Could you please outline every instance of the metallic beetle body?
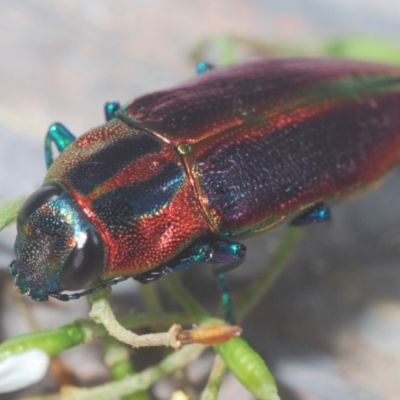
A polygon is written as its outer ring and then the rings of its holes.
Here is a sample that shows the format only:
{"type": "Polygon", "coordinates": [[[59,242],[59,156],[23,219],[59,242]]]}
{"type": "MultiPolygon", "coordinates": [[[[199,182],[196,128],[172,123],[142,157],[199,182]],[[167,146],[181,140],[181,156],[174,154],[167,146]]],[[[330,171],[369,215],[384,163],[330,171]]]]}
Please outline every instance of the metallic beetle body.
{"type": "MultiPolygon", "coordinates": [[[[55,184],[63,188],[91,224],[97,229],[105,244],[106,260],[100,281],[120,276],[134,276],[155,269],[171,260],[196,241],[210,233],[219,237],[233,238],[255,233],[302,212],[314,204],[339,197],[374,182],[399,161],[400,153],[400,68],[346,60],[312,59],[271,59],[209,72],[186,85],[140,97],[119,110],[111,121],[86,133],[66,148],[55,161],[45,178],[44,185],[55,184]]],[[[23,246],[20,232],[16,248],[23,246]]]]}
{"type": "Polygon", "coordinates": [[[264,228],[285,216],[316,202],[339,196],[375,180],[396,163],[400,155],[400,69],[346,60],[283,59],[263,61],[209,73],[193,82],[178,88],[145,96],[134,101],[118,113],[123,120],[132,126],[142,127],[176,146],[185,145],[183,160],[210,225],[217,234],[232,236],[251,233],[264,228]]]}

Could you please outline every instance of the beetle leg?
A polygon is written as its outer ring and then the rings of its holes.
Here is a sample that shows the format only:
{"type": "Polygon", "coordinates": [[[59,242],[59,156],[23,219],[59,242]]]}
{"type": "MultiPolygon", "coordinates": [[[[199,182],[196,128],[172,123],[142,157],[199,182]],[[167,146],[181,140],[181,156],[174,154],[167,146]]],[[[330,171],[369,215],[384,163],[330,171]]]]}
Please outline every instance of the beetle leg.
{"type": "Polygon", "coordinates": [[[211,64],[204,62],[199,62],[197,65],[196,70],[198,75],[201,75],[215,68],[214,67],[212,64],[211,64]]]}
{"type": "Polygon", "coordinates": [[[52,143],[55,144],[59,152],[61,152],[73,142],[76,138],[65,126],[60,123],[53,123],[49,128],[46,135],[45,142],[45,157],[47,168],[49,168],[54,161],[53,156],[52,147],[52,143]]]}
{"type": "Polygon", "coordinates": [[[180,253],[169,262],[166,264],[156,269],[134,276],[134,279],[142,283],[147,283],[159,279],[167,274],[183,270],[195,264],[203,262],[208,262],[212,257],[213,249],[209,243],[204,241],[199,241],[194,243],[185,250],[180,253]]]}
{"type": "Polygon", "coordinates": [[[213,249],[213,255],[209,262],[221,264],[214,268],[214,273],[218,280],[222,294],[222,304],[224,311],[224,317],[227,322],[231,324],[235,324],[234,314],[233,314],[231,297],[228,284],[224,276],[223,272],[236,268],[243,263],[246,253],[246,247],[240,243],[223,240],[218,238],[211,241],[213,249]]]}
{"type": "Polygon", "coordinates": [[[115,114],[120,108],[120,104],[117,102],[107,102],[104,107],[104,110],[106,122],[110,121],[111,119],[115,118],[115,114]]]}
{"type": "Polygon", "coordinates": [[[213,271],[218,280],[220,288],[222,293],[221,300],[224,312],[224,319],[230,324],[234,324],[235,322],[234,314],[232,308],[232,302],[228,284],[225,278],[224,273],[241,265],[244,261],[246,254],[246,247],[240,243],[223,240],[219,239],[211,239],[213,249],[213,253],[209,262],[217,264],[213,269],[213,271]]]}
{"type": "MultiPolygon", "coordinates": [[[[246,253],[246,248],[243,244],[236,242],[232,242],[224,240],[218,238],[209,240],[213,250],[212,256],[209,262],[214,263],[221,264],[225,264],[224,267],[225,267],[234,263],[235,267],[241,264],[244,260],[246,253]]],[[[228,269],[233,269],[229,267],[228,269]]]]}
{"type": "Polygon", "coordinates": [[[246,248],[243,244],[224,240],[217,238],[210,237],[200,240],[194,243],[169,262],[169,263],[158,268],[135,276],[132,278],[142,283],[148,283],[152,281],[157,280],[170,273],[176,272],[187,268],[193,265],[203,262],[221,264],[213,271],[218,279],[222,293],[222,302],[226,321],[232,324],[234,320],[231,304],[231,297],[229,292],[229,288],[222,272],[239,266],[244,260],[246,252],[246,248]]]}
{"type": "Polygon", "coordinates": [[[331,220],[331,215],[330,208],[323,203],[318,203],[312,207],[302,214],[297,217],[291,221],[290,225],[297,226],[303,226],[315,223],[323,222],[331,220]]]}
{"type": "Polygon", "coordinates": [[[229,286],[227,282],[223,273],[219,273],[218,272],[217,277],[222,294],[222,304],[224,311],[224,318],[230,325],[234,325],[235,323],[235,319],[232,307],[232,299],[230,293],[229,286]]]}
{"type": "Polygon", "coordinates": [[[193,265],[203,262],[221,264],[215,271],[216,274],[234,268],[243,262],[246,250],[245,246],[240,243],[231,242],[219,239],[209,238],[198,240],[167,263],[156,269],[134,276],[134,279],[143,283],[147,283],[159,279],[167,274],[183,270],[193,265]]]}
{"type": "Polygon", "coordinates": [[[160,267],[153,270],[142,273],[137,275],[133,277],[133,279],[143,284],[145,284],[161,279],[162,277],[167,275],[173,272],[174,271],[170,268],[165,266],[160,267]]]}

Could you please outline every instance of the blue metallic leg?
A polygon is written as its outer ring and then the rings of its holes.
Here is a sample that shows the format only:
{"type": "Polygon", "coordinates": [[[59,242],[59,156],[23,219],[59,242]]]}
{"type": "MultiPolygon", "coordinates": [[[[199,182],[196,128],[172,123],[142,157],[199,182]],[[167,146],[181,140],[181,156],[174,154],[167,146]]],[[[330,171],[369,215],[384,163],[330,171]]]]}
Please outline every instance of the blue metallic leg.
{"type": "Polygon", "coordinates": [[[154,270],[150,271],[135,276],[132,278],[142,283],[147,283],[159,279],[164,276],[171,273],[183,270],[193,265],[203,262],[207,262],[211,259],[213,250],[210,244],[204,241],[200,241],[191,245],[168,263],[154,270]]]}
{"type": "Polygon", "coordinates": [[[214,273],[218,280],[222,294],[222,304],[224,311],[224,317],[227,322],[231,324],[235,323],[234,313],[232,307],[232,302],[228,284],[224,276],[224,273],[237,267],[243,263],[246,253],[246,248],[243,244],[221,240],[219,239],[212,242],[213,248],[213,256],[209,262],[220,264],[214,268],[214,273]]]}
{"type": "Polygon", "coordinates": [[[52,148],[51,146],[53,142],[60,153],[73,142],[76,138],[65,126],[60,123],[55,123],[50,126],[46,135],[45,142],[45,157],[47,168],[49,168],[54,161],[53,156],[52,148]]]}
{"type": "Polygon", "coordinates": [[[208,242],[200,241],[190,246],[176,257],[169,265],[172,272],[177,272],[185,269],[195,264],[203,262],[208,262],[212,258],[213,250],[211,246],[208,242]]]}
{"type": "Polygon", "coordinates": [[[120,104],[117,102],[107,102],[104,107],[105,118],[107,122],[114,118],[115,118],[115,114],[120,108],[120,104]]]}
{"type": "MultiPolygon", "coordinates": [[[[49,128],[45,140],[45,157],[47,168],[51,166],[54,160],[53,153],[51,145],[53,143],[55,144],[59,152],[61,152],[73,142],[76,138],[65,126],[60,123],[53,123],[49,128]]],[[[120,107],[120,104],[117,102],[110,102],[106,103],[104,108],[105,116],[107,122],[114,118],[116,113],[120,107]]]]}
{"type": "MultiPolygon", "coordinates": [[[[225,268],[233,263],[237,266],[244,261],[246,253],[246,248],[243,244],[236,242],[232,242],[223,240],[219,239],[211,239],[210,242],[213,250],[212,257],[209,262],[214,263],[221,264],[225,264],[222,266],[225,271],[225,268]]],[[[227,269],[232,269],[231,267],[227,269]]]]}
{"type": "Polygon", "coordinates": [[[318,203],[304,213],[298,216],[291,221],[290,225],[295,226],[303,226],[311,224],[323,222],[331,220],[331,215],[330,208],[323,203],[318,203]]]}
{"type": "Polygon", "coordinates": [[[199,263],[204,262],[215,264],[220,264],[214,271],[217,277],[222,293],[222,302],[225,320],[230,324],[234,324],[234,317],[232,309],[229,287],[222,272],[236,267],[243,262],[246,254],[246,247],[242,244],[211,237],[209,240],[200,240],[190,246],[167,264],[160,267],[154,270],[143,273],[132,278],[142,283],[148,283],[152,281],[157,280],[164,276],[174,272],[180,271],[199,263]]]}
{"type": "Polygon", "coordinates": [[[234,323],[234,318],[231,303],[231,298],[228,285],[222,272],[236,267],[243,262],[246,254],[246,247],[240,243],[231,242],[211,237],[207,240],[200,240],[190,246],[167,264],[157,269],[140,274],[133,278],[142,283],[147,283],[159,279],[164,276],[171,273],[183,270],[196,264],[203,262],[215,264],[220,264],[214,270],[220,285],[222,293],[222,303],[226,321],[232,324],[234,323]]]}
{"type": "Polygon", "coordinates": [[[232,307],[232,301],[228,284],[223,273],[219,273],[216,275],[221,289],[222,295],[222,304],[224,311],[224,317],[225,321],[232,325],[236,324],[235,323],[235,319],[232,307]]]}
{"type": "Polygon", "coordinates": [[[181,271],[199,263],[205,262],[215,264],[221,264],[215,272],[220,273],[222,269],[232,269],[232,263],[235,267],[244,260],[246,250],[245,246],[241,244],[213,238],[210,239],[206,238],[198,240],[166,264],[154,270],[143,273],[135,276],[134,279],[143,283],[147,283],[160,278],[170,273],[181,271]]]}

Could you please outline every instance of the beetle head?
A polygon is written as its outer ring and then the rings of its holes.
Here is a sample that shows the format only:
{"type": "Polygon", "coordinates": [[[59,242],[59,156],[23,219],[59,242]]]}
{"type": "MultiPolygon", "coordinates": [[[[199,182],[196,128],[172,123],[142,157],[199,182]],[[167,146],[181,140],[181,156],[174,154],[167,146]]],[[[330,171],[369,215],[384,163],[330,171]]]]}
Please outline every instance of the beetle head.
{"type": "Polygon", "coordinates": [[[104,248],[101,238],[94,227],[80,210],[78,204],[60,187],[53,185],[47,185],[34,192],[26,201],[19,212],[17,222],[18,232],[15,247],[16,260],[11,263],[10,270],[15,279],[15,283],[22,293],[29,295],[35,300],[47,300],[49,295],[58,294],[65,290],[78,290],[86,288],[99,279],[104,267],[104,248]]]}

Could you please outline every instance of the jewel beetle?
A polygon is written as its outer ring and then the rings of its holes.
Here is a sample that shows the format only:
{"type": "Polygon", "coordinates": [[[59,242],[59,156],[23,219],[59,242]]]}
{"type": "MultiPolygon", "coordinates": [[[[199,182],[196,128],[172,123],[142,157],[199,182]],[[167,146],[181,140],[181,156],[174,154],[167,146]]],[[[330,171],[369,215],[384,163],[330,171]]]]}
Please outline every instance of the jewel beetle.
{"type": "Polygon", "coordinates": [[[9,266],[17,287],[35,300],[45,300],[50,296],[63,300],[73,299],[129,277],[147,282],[202,262],[215,264],[220,267],[237,265],[245,258],[246,248],[238,239],[263,231],[285,220],[300,226],[329,219],[330,211],[326,203],[370,185],[398,162],[400,155],[400,73],[399,67],[339,59],[266,59],[228,68],[207,71],[192,81],[177,87],[143,96],[121,107],[116,103],[106,104],[106,123],[76,139],[62,124],[52,124],[47,134],[45,144],[46,161],[49,168],[42,187],[27,199],[18,216],[18,232],[15,247],[16,259],[9,266]],[[61,153],[53,162],[52,143],[61,153]]]}

